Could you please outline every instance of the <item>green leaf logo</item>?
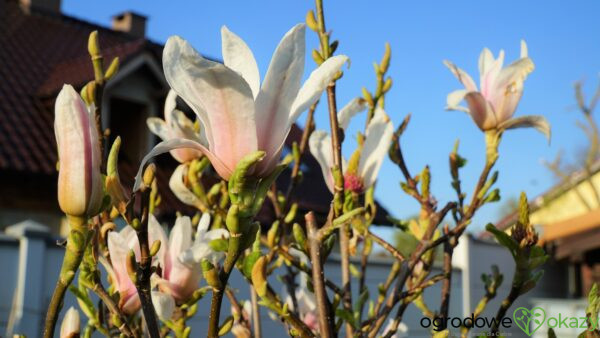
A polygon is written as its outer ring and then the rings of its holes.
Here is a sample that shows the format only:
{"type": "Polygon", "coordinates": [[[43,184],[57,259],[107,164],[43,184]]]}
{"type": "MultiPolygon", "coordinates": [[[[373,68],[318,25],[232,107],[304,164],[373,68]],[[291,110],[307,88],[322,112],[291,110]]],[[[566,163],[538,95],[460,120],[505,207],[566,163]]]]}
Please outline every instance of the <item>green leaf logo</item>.
{"type": "Polygon", "coordinates": [[[523,307],[518,307],[513,313],[513,317],[514,321],[520,329],[524,331],[529,337],[542,326],[546,318],[546,314],[544,310],[540,307],[536,307],[530,310],[523,307]]]}

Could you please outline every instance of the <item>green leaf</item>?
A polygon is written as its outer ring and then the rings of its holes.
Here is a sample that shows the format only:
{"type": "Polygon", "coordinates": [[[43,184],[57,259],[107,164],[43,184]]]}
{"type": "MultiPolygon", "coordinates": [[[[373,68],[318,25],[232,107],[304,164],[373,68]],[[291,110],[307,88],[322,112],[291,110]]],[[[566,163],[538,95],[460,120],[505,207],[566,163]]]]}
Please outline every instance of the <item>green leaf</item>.
{"type": "Polygon", "coordinates": [[[355,328],[357,328],[356,325],[354,318],[354,316],[351,312],[341,308],[337,309],[336,310],[336,316],[342,319],[347,322],[355,328]]]}
{"type": "Polygon", "coordinates": [[[499,244],[505,247],[510,250],[510,251],[515,257],[515,253],[518,248],[518,244],[506,233],[497,229],[493,224],[489,223],[486,227],[486,230],[492,233],[495,237],[499,244]]]}

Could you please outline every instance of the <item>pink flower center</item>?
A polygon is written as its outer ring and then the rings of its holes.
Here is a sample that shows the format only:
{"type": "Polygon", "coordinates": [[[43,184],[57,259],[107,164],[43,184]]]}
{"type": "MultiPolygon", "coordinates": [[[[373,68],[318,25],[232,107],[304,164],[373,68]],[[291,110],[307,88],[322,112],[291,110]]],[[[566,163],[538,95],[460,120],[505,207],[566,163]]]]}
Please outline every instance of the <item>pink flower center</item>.
{"type": "Polygon", "coordinates": [[[357,175],[353,174],[346,174],[344,177],[344,186],[345,190],[351,191],[353,192],[360,193],[364,190],[364,186],[362,178],[357,175]]]}

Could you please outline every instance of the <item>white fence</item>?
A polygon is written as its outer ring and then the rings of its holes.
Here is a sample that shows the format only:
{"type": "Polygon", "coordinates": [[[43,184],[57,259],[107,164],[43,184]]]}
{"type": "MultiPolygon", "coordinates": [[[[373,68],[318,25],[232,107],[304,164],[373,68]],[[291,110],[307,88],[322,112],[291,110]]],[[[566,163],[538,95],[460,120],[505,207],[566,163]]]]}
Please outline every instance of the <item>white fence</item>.
{"type": "MultiPolygon", "coordinates": [[[[0,335],[9,337],[14,333],[24,334],[28,337],[37,337],[41,335],[46,309],[56,281],[64,250],[55,243],[58,239],[48,233],[45,226],[27,221],[8,227],[5,234],[0,234],[0,270],[2,274],[0,292],[0,335]]],[[[469,316],[484,292],[480,274],[489,272],[491,264],[497,264],[506,278],[498,293],[498,297],[490,305],[484,315],[492,317],[502,298],[508,293],[514,265],[509,253],[499,246],[464,237],[455,253],[450,316],[463,317],[469,316]]],[[[565,298],[566,276],[560,267],[551,267],[538,288],[527,297],[565,298]]],[[[366,276],[366,283],[373,299],[377,293],[377,285],[386,279],[392,261],[384,259],[372,259],[369,264],[366,276]]],[[[429,329],[421,327],[423,315],[420,310],[411,305],[404,314],[404,322],[409,329],[405,336],[416,337],[430,336],[429,329]]],[[[190,323],[193,337],[203,337],[206,331],[210,297],[200,301],[199,311],[190,323]]],[[[271,320],[263,308],[263,327],[268,337],[283,337],[287,335],[280,324],[271,320]]],[[[238,272],[234,272],[231,278],[231,286],[238,289],[237,295],[240,300],[249,299],[249,288],[238,272]]],[[[433,311],[438,310],[440,297],[440,286],[436,285],[425,292],[425,301],[433,311]]],[[[339,282],[340,278],[339,264],[334,254],[325,265],[326,278],[339,282]]],[[[73,294],[67,293],[64,309],[76,304],[73,294]]],[[[520,336],[524,334],[516,326],[506,331],[514,336],[520,336]]],[[[275,277],[270,280],[276,290],[284,288],[275,277]]],[[[520,300],[519,305],[530,306],[529,298],[525,297],[520,300]]],[[[226,302],[223,307],[223,318],[229,313],[229,306],[226,302]]]]}

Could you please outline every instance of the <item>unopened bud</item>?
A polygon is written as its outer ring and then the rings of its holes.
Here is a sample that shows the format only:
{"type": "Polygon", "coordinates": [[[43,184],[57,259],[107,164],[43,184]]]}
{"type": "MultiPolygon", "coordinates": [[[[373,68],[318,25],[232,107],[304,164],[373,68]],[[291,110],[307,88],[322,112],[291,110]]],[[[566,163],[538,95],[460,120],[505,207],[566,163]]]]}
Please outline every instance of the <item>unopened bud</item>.
{"type": "Polygon", "coordinates": [[[255,263],[252,269],[251,279],[255,290],[258,296],[262,297],[266,296],[267,292],[267,288],[268,286],[266,273],[267,263],[266,258],[262,255],[255,263]]]}
{"type": "Polygon", "coordinates": [[[105,79],[108,80],[114,76],[118,71],[119,67],[119,59],[118,57],[114,57],[112,61],[105,73],[105,79]]]}
{"type": "Polygon", "coordinates": [[[72,338],[79,337],[80,331],[80,318],[79,313],[74,307],[70,307],[66,313],[61,325],[60,330],[60,338],[72,338]]]}
{"type": "Polygon", "coordinates": [[[379,67],[382,73],[386,73],[388,69],[390,64],[391,54],[391,49],[390,44],[386,42],[385,47],[385,51],[381,61],[379,67]]]}
{"type": "Polygon", "coordinates": [[[161,247],[161,241],[159,240],[155,240],[152,245],[150,249],[150,256],[154,257],[155,256],[157,255],[161,247]]]}
{"type": "Polygon", "coordinates": [[[314,12],[311,10],[309,10],[306,15],[306,23],[308,27],[312,30],[316,32],[318,31],[318,24],[316,20],[314,12]]]}
{"type": "Polygon", "coordinates": [[[133,283],[135,284],[137,280],[137,274],[136,276],[137,267],[137,263],[135,253],[133,250],[130,250],[127,257],[126,264],[126,268],[129,276],[133,283]]]}
{"type": "Polygon", "coordinates": [[[100,49],[100,47],[98,35],[98,31],[94,30],[96,31],[91,32],[89,36],[88,43],[88,51],[92,59],[97,58],[101,56],[100,49]]]}
{"type": "Polygon", "coordinates": [[[143,177],[143,183],[148,187],[150,187],[155,177],[156,170],[156,166],[154,163],[150,163],[152,164],[148,165],[144,172],[143,177]]]}

